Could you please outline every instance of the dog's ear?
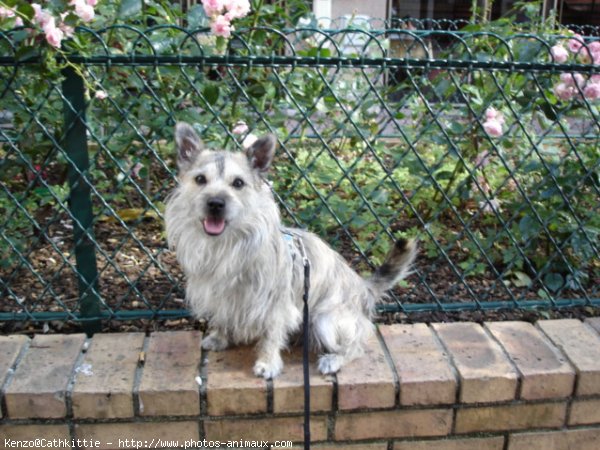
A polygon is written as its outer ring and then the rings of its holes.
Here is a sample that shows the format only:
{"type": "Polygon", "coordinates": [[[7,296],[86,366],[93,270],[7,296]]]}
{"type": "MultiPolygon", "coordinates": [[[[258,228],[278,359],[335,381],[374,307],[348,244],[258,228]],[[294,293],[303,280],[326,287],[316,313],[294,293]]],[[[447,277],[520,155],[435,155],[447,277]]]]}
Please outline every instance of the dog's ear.
{"type": "Polygon", "coordinates": [[[175,138],[177,149],[177,163],[180,171],[185,171],[189,169],[202,149],[203,145],[201,140],[191,125],[184,122],[178,122],[175,127],[175,138]]]}
{"type": "Polygon", "coordinates": [[[247,154],[251,167],[261,172],[266,171],[270,166],[273,159],[277,140],[273,134],[268,134],[256,140],[247,150],[247,154]]]}

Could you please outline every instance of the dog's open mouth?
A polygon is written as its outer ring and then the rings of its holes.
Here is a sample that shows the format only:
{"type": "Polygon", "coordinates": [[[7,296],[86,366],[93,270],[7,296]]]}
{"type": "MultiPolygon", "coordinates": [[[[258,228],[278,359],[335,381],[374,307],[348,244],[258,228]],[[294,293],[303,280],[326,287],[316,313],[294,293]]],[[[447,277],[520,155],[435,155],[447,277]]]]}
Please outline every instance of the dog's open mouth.
{"type": "Polygon", "coordinates": [[[226,225],[226,221],[222,218],[213,217],[209,217],[203,220],[203,224],[205,232],[210,235],[216,236],[221,234],[224,230],[226,225]]]}

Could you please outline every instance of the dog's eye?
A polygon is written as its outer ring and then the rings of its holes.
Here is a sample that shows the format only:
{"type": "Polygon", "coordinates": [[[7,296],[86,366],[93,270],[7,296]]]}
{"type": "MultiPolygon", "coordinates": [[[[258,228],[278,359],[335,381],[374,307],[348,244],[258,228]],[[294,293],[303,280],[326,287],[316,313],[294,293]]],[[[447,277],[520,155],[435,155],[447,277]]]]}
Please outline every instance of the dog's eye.
{"type": "Polygon", "coordinates": [[[232,186],[237,189],[240,189],[244,187],[245,183],[241,178],[235,178],[233,181],[232,186]]]}
{"type": "Polygon", "coordinates": [[[195,177],[195,181],[198,185],[202,185],[206,184],[207,180],[205,176],[201,174],[195,177]]]}

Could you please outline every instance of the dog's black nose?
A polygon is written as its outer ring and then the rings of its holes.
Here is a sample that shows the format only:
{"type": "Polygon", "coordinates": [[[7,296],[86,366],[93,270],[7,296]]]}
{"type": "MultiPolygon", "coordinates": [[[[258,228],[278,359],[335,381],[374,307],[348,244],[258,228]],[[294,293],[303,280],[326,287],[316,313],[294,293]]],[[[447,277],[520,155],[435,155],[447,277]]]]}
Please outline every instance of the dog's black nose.
{"type": "Polygon", "coordinates": [[[224,199],[220,197],[212,197],[207,200],[207,204],[209,212],[214,215],[218,215],[222,213],[226,205],[226,203],[224,199]]]}

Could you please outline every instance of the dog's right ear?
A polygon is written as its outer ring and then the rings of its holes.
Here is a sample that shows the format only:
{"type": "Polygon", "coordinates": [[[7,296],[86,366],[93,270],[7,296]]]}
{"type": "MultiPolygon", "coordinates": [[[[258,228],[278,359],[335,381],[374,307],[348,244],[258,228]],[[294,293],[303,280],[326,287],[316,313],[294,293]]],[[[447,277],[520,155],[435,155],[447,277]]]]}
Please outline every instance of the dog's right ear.
{"type": "Polygon", "coordinates": [[[184,172],[191,167],[202,149],[203,145],[201,140],[191,125],[184,122],[177,122],[175,128],[175,138],[177,149],[177,161],[178,167],[181,172],[184,172]]]}

